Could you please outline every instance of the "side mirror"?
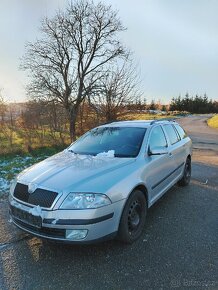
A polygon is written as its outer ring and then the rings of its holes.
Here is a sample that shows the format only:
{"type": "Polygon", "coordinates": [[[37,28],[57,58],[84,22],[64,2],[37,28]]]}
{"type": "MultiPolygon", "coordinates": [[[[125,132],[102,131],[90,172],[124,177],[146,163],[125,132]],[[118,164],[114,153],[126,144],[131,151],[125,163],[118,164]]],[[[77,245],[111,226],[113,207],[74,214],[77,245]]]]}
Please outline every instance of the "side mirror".
{"type": "Polygon", "coordinates": [[[167,148],[163,147],[155,147],[151,149],[149,148],[148,156],[149,154],[149,156],[152,155],[161,155],[168,154],[168,152],[167,148]]]}

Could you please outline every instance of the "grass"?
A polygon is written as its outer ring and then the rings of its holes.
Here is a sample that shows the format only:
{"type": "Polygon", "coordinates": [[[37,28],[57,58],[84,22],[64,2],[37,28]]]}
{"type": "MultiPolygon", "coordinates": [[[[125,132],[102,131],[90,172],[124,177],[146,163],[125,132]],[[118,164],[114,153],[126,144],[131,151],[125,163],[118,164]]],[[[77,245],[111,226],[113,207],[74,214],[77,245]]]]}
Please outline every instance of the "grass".
{"type": "Polygon", "coordinates": [[[123,114],[118,117],[119,120],[151,120],[155,119],[170,118],[175,118],[175,116],[171,115],[161,115],[142,113],[144,112],[140,113],[131,113],[123,114]]]}
{"type": "Polygon", "coordinates": [[[53,132],[51,135],[51,132],[45,128],[43,130],[32,130],[26,131],[20,128],[16,127],[12,129],[6,127],[4,128],[0,128],[0,155],[11,154],[20,154],[24,153],[33,152],[39,148],[59,147],[68,146],[64,144],[70,144],[70,140],[69,133],[62,133],[62,138],[61,140],[59,132],[53,132]]]}
{"type": "Polygon", "coordinates": [[[218,115],[213,116],[212,118],[208,119],[207,123],[210,127],[214,128],[218,128],[218,115]]]}
{"type": "MultiPolygon", "coordinates": [[[[0,128],[0,155],[16,154],[33,153],[38,150],[38,148],[52,147],[56,148],[62,146],[68,146],[65,144],[70,144],[69,131],[64,131],[60,136],[60,132],[51,132],[50,129],[45,126],[40,130],[38,129],[26,129],[15,126],[11,128],[7,126],[0,128]]],[[[172,118],[175,116],[167,115],[161,115],[147,114],[149,113],[134,111],[136,112],[129,112],[125,114],[121,114],[118,116],[118,120],[145,120],[165,118],[172,118]]],[[[84,127],[85,131],[89,128],[84,127]]]]}
{"type": "Polygon", "coordinates": [[[0,155],[0,173],[1,171],[0,178],[0,197],[7,194],[9,192],[10,182],[11,180],[15,178],[16,175],[26,168],[36,163],[41,161],[50,156],[62,150],[64,148],[58,147],[60,148],[49,147],[51,148],[44,148],[36,149],[32,154],[26,153],[25,153],[18,155],[14,154],[0,155]]]}
{"type": "MultiPolygon", "coordinates": [[[[43,147],[44,148],[65,146],[65,147],[71,143],[70,140],[69,132],[68,130],[61,133],[56,131],[56,132],[51,131],[46,125],[40,129],[29,129],[21,128],[17,126],[11,127],[6,125],[0,128],[0,155],[11,154],[15,154],[32,153],[39,148],[43,147]]],[[[134,111],[132,112],[124,113],[118,115],[118,121],[123,120],[147,120],[165,118],[176,118],[172,115],[163,115],[149,114],[145,112],[134,111]]],[[[84,126],[83,130],[84,132],[90,129],[90,126],[84,126]]],[[[83,132],[80,133],[79,127],[77,123],[78,131],[78,138],[83,132]]],[[[84,123],[86,122],[84,119],[84,123]]]]}

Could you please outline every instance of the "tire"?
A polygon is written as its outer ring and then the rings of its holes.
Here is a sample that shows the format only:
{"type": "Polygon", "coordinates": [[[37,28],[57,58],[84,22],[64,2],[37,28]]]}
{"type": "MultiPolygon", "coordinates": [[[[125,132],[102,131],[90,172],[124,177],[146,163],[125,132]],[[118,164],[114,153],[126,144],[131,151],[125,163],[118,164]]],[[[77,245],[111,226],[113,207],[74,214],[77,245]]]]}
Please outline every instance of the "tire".
{"type": "Polygon", "coordinates": [[[137,240],[139,238],[143,231],[145,223],[147,210],[147,204],[145,196],[140,190],[134,190],[131,194],[125,205],[121,218],[118,233],[118,239],[123,242],[126,243],[130,244],[137,240]]]}
{"type": "Polygon", "coordinates": [[[191,175],[191,160],[192,159],[188,158],[187,157],[184,170],[183,175],[183,177],[178,181],[178,185],[181,186],[186,186],[190,183],[191,175]]]}

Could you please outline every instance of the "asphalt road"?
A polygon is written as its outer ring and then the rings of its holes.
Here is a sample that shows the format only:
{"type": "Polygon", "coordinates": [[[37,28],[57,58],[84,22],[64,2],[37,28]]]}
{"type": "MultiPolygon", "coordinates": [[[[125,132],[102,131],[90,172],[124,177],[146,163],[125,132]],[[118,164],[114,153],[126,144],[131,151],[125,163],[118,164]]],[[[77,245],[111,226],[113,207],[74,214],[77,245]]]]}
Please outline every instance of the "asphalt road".
{"type": "MultiPolygon", "coordinates": [[[[96,245],[82,246],[71,246],[52,244],[30,236],[19,231],[9,222],[7,202],[4,200],[0,201],[0,289],[108,289],[218,289],[218,189],[218,166],[213,162],[217,157],[218,147],[211,150],[195,150],[193,161],[193,171],[191,184],[187,187],[183,188],[175,186],[149,210],[146,226],[143,235],[137,242],[130,246],[123,245],[116,241],[111,241],[96,245]],[[206,155],[212,157],[205,160],[206,155]]],[[[210,143],[211,139],[204,138],[204,142],[210,143]]]]}
{"type": "Polygon", "coordinates": [[[191,116],[184,118],[179,119],[178,122],[182,125],[189,135],[193,141],[194,149],[209,149],[213,150],[218,151],[218,129],[210,128],[207,124],[207,119],[212,116],[210,115],[205,115],[199,116],[191,116]]]}

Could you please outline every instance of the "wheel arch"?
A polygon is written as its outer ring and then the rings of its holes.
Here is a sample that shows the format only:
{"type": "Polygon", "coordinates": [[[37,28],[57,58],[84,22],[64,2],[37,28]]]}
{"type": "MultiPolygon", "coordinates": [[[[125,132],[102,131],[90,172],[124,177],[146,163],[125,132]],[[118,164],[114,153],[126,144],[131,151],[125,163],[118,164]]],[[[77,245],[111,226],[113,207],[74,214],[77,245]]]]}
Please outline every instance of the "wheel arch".
{"type": "MultiPolygon", "coordinates": [[[[139,190],[145,197],[146,206],[148,207],[148,194],[146,186],[143,184],[138,184],[131,190],[128,196],[121,212],[117,234],[117,238],[120,240],[125,242],[126,243],[131,243],[136,239],[140,236],[138,236],[132,240],[126,237],[125,230],[126,232],[126,227],[123,223],[125,222],[125,218],[124,220],[122,219],[124,212],[126,216],[125,208],[127,204],[128,206],[128,201],[129,201],[133,192],[139,190]]],[[[144,215],[144,219],[141,219],[141,222],[145,223],[145,219],[147,210],[147,207],[144,211],[143,209],[144,215]]],[[[128,211],[129,213],[129,209],[128,207],[128,211]]],[[[141,235],[141,234],[142,233],[138,234],[141,235]]]]}
{"type": "Polygon", "coordinates": [[[187,157],[187,160],[188,158],[191,162],[191,157],[190,153],[187,157]]]}
{"type": "Polygon", "coordinates": [[[147,206],[148,208],[149,202],[148,191],[145,185],[143,184],[139,184],[133,188],[130,193],[128,197],[129,199],[129,197],[133,191],[138,190],[140,190],[144,195],[146,199],[147,206]]]}

